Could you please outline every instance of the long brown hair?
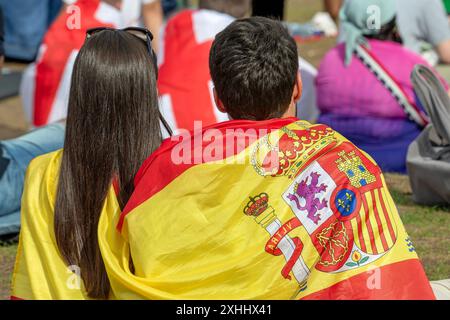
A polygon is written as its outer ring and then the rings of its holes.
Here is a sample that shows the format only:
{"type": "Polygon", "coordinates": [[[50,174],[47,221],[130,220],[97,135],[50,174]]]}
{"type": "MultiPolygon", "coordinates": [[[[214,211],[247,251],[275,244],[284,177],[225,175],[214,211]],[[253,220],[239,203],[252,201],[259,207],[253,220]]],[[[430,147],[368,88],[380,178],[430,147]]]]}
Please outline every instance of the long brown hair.
{"type": "Polygon", "coordinates": [[[97,234],[99,218],[108,192],[114,179],[119,187],[118,199],[122,209],[133,192],[133,179],[141,164],[161,143],[161,139],[156,82],[156,70],[144,42],[136,37],[123,31],[104,30],[88,39],[78,54],[73,71],[69,102],[65,142],[56,199],[54,225],[56,240],[60,252],[68,265],[78,265],[88,295],[93,298],[108,298],[110,285],[98,244],[97,234]]]}

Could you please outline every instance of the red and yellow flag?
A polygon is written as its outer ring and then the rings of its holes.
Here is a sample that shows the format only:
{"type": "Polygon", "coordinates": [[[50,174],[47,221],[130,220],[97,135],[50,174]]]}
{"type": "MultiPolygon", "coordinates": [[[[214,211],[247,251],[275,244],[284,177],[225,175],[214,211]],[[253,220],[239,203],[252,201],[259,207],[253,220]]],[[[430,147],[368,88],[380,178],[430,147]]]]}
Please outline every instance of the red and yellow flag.
{"type": "MultiPolygon", "coordinates": [[[[259,122],[247,121],[231,121],[215,125],[193,134],[187,133],[165,142],[143,165],[135,180],[135,191],[124,211],[120,212],[113,189],[109,192],[99,223],[99,243],[110,281],[112,299],[434,299],[434,295],[412,244],[404,228],[379,168],[369,156],[327,126],[315,125],[292,118],[259,122]]],[[[69,270],[59,255],[53,233],[53,203],[61,152],[38,158],[32,162],[28,171],[23,201],[22,231],[13,284],[13,296],[28,299],[87,299],[82,283],[77,289],[73,268],[69,270]]]]}
{"type": "MultiPolygon", "coordinates": [[[[118,229],[129,246],[136,270],[132,282],[124,273],[114,280],[122,288],[139,283],[145,298],[212,299],[434,299],[433,294],[420,262],[406,233],[379,168],[371,158],[329,127],[291,119],[265,121],[232,121],[211,127],[178,142],[168,141],[146,161],[136,178],[136,191],[119,219],[118,229]]],[[[118,265],[109,265],[110,270],[118,265]]]]}

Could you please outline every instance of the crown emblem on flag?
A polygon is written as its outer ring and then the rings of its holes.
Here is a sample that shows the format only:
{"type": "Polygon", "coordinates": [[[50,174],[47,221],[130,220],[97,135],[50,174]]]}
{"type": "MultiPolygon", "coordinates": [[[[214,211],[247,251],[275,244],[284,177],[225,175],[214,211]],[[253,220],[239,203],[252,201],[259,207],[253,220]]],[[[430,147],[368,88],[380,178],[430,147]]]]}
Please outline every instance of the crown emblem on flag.
{"type": "Polygon", "coordinates": [[[376,177],[371,173],[369,172],[359,156],[353,151],[349,153],[343,151],[338,154],[340,158],[335,162],[340,172],[344,173],[348,178],[352,186],[356,188],[360,188],[376,181],[376,177]]]}

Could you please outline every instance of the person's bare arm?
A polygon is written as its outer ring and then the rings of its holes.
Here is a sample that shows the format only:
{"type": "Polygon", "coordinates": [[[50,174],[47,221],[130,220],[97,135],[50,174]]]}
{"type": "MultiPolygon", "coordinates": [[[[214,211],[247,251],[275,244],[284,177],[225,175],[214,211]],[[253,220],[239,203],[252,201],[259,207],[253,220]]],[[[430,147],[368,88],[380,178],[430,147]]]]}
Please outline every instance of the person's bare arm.
{"type": "Polygon", "coordinates": [[[143,4],[142,11],[145,26],[151,31],[154,36],[154,39],[152,43],[154,51],[158,53],[159,45],[159,35],[163,22],[163,12],[161,2],[160,0],[157,0],[153,2],[148,4],[143,4]]]}
{"type": "Polygon", "coordinates": [[[446,40],[440,43],[436,46],[436,50],[438,54],[440,59],[443,63],[450,64],[450,39],[448,40],[446,40]]]}
{"type": "Polygon", "coordinates": [[[336,22],[339,16],[339,12],[343,3],[343,0],[324,0],[324,5],[325,9],[330,15],[333,19],[336,22]]]}

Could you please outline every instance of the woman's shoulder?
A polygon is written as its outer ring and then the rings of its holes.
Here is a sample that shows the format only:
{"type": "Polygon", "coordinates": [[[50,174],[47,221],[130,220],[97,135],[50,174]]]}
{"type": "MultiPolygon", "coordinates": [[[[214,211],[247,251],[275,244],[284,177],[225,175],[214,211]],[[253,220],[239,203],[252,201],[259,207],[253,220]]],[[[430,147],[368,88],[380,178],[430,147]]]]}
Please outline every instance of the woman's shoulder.
{"type": "Polygon", "coordinates": [[[56,191],[57,180],[62,156],[62,150],[57,151],[39,156],[33,159],[28,166],[25,178],[24,192],[24,196],[28,195],[32,195],[36,197],[39,197],[43,191],[47,193],[49,199],[53,199],[56,191]]]}
{"type": "Polygon", "coordinates": [[[35,176],[41,175],[49,171],[54,171],[55,167],[59,166],[62,155],[62,149],[56,151],[39,156],[33,159],[30,163],[27,170],[27,177],[32,176],[37,177],[35,176]]]}

